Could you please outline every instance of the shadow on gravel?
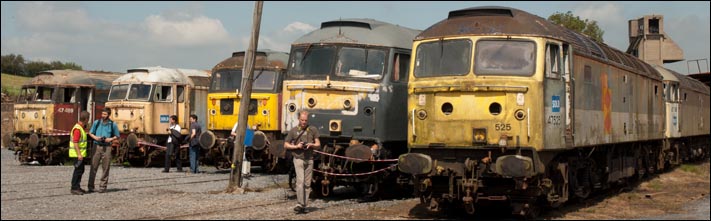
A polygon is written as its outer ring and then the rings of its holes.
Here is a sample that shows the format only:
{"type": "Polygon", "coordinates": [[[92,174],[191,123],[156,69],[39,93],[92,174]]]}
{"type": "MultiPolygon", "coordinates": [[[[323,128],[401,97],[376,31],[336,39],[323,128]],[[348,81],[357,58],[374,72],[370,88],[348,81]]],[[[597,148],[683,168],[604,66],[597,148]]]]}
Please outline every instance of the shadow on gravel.
{"type": "MultiPolygon", "coordinates": [[[[542,212],[538,218],[547,220],[556,219],[560,219],[564,217],[569,213],[577,212],[585,208],[591,207],[603,202],[622,193],[631,191],[638,188],[643,182],[659,178],[659,174],[653,174],[655,175],[648,176],[640,180],[633,181],[613,186],[606,190],[593,192],[590,198],[586,199],[573,199],[558,208],[547,209],[542,212]]],[[[667,170],[662,173],[668,172],[667,170]]]]}

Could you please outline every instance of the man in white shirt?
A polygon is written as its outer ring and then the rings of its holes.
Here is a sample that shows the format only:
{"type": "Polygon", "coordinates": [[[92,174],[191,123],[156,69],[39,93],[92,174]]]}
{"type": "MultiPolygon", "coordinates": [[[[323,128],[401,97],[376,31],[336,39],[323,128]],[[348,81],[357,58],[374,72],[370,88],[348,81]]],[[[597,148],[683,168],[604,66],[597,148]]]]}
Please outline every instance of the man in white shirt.
{"type": "Polygon", "coordinates": [[[178,119],[176,115],[171,115],[169,119],[170,125],[168,129],[169,136],[167,142],[167,147],[165,156],[165,160],[163,173],[168,173],[170,168],[171,160],[171,155],[175,155],[175,159],[176,167],[178,172],[183,172],[182,167],[182,163],[179,155],[181,138],[180,140],[181,133],[180,135],[181,128],[178,124],[178,119]]]}

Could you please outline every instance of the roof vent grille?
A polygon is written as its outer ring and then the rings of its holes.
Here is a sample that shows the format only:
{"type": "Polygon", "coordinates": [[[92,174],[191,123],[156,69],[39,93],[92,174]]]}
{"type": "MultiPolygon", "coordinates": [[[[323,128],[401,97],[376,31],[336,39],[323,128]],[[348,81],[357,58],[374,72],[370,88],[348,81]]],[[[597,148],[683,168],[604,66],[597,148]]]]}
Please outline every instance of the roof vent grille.
{"type": "Polygon", "coordinates": [[[363,28],[372,29],[370,25],[370,24],[362,22],[352,21],[330,21],[328,22],[323,22],[321,25],[321,29],[323,29],[329,27],[358,27],[363,28]]]}
{"type": "Polygon", "coordinates": [[[506,16],[513,17],[513,13],[510,9],[498,8],[488,8],[484,9],[465,9],[461,10],[453,11],[450,12],[448,17],[449,19],[457,17],[478,16],[506,16]]]}

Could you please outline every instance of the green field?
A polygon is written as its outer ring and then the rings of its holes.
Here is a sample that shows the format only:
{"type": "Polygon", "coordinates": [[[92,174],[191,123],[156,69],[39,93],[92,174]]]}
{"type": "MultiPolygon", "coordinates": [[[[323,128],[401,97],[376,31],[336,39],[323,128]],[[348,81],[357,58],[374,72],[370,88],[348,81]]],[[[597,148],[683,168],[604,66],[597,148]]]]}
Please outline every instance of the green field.
{"type": "Polygon", "coordinates": [[[1,80],[2,90],[3,92],[7,91],[8,95],[13,96],[18,95],[22,84],[26,83],[27,80],[31,78],[13,75],[2,73],[1,80]]]}

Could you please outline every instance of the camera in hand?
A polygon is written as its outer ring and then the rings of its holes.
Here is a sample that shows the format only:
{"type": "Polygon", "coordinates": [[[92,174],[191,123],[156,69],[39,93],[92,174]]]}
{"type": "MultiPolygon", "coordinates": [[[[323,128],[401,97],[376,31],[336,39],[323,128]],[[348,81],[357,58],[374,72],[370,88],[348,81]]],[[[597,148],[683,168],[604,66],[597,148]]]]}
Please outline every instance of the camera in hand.
{"type": "Polygon", "coordinates": [[[102,142],[106,142],[106,137],[102,136],[100,140],[102,142]]]}

